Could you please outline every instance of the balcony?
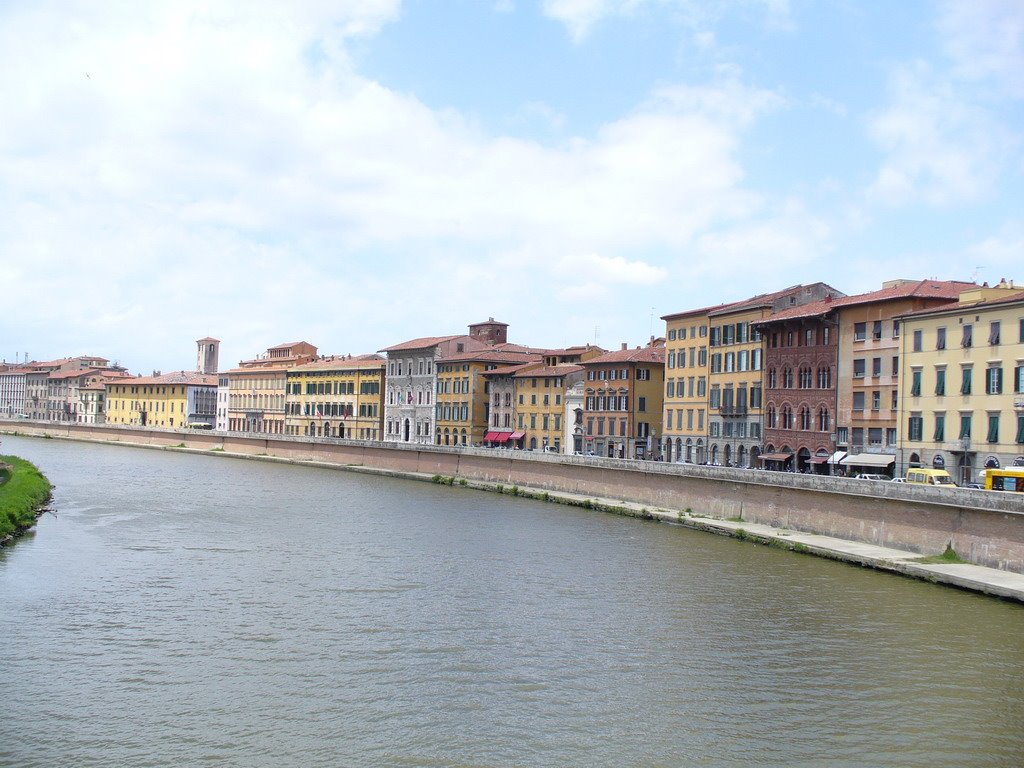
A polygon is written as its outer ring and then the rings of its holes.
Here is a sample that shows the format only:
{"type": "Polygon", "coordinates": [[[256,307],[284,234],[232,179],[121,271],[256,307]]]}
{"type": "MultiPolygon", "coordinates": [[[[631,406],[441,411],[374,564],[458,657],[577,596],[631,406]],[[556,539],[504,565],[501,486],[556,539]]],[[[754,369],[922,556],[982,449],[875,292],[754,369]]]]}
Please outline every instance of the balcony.
{"type": "Polygon", "coordinates": [[[745,405],[723,405],[718,408],[719,415],[723,417],[745,417],[748,413],[748,407],[745,405]]]}

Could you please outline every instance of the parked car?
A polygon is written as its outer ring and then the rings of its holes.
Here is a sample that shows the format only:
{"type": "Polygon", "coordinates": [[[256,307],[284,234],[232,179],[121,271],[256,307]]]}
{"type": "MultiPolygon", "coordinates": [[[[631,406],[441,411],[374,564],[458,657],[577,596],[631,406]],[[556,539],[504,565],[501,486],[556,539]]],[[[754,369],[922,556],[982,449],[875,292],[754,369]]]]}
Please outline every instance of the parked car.
{"type": "Polygon", "coordinates": [[[854,479],[858,479],[878,481],[887,481],[889,480],[888,476],[882,474],[866,473],[860,473],[856,475],[854,479]]]}
{"type": "Polygon", "coordinates": [[[898,483],[906,483],[906,479],[903,477],[895,477],[893,478],[892,478],[891,482],[898,483]]]}

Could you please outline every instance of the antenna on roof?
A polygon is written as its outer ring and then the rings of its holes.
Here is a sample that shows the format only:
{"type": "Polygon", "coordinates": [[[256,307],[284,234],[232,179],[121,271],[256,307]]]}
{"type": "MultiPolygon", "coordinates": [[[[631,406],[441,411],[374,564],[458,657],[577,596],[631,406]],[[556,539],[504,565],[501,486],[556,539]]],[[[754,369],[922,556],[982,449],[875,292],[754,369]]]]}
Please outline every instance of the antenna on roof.
{"type": "Polygon", "coordinates": [[[970,282],[977,282],[977,278],[980,272],[984,269],[984,265],[979,265],[975,267],[975,268],[970,280],[970,282]]]}

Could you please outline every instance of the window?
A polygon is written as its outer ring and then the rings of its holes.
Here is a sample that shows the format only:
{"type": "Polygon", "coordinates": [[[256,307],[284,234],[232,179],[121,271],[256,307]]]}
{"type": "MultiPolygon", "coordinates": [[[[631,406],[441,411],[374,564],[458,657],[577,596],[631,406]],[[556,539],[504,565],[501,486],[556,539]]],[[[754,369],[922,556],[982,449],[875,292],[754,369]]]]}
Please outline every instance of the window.
{"type": "Polygon", "coordinates": [[[1024,444],[1024,415],[1018,415],[1017,420],[1017,431],[1015,443],[1019,444],[1024,444]]]}
{"type": "Polygon", "coordinates": [[[894,377],[898,375],[899,371],[899,357],[895,355],[892,359],[892,374],[894,377]]]}
{"type": "Polygon", "coordinates": [[[1002,366],[992,366],[987,369],[986,382],[986,394],[1002,394],[1002,366]]]}
{"type": "Polygon", "coordinates": [[[675,384],[674,380],[670,379],[666,381],[666,397],[674,397],[675,393],[675,384]]]}
{"type": "Polygon", "coordinates": [[[935,394],[938,396],[945,396],[946,368],[936,368],[936,379],[935,394]]]}
{"type": "Polygon", "coordinates": [[[892,330],[892,338],[896,339],[900,338],[900,324],[898,320],[894,320],[892,330]]]}
{"type": "Polygon", "coordinates": [[[915,330],[913,333],[912,350],[914,352],[921,352],[923,347],[923,331],[919,330],[915,330]]]}
{"type": "Polygon", "coordinates": [[[987,442],[992,443],[999,443],[999,414],[988,414],[988,421],[987,442]]]}
{"type": "Polygon", "coordinates": [[[672,341],[676,340],[677,334],[676,329],[672,329],[668,331],[668,341],[672,341]]]}
{"type": "Polygon", "coordinates": [[[960,392],[963,395],[970,395],[972,388],[972,369],[969,365],[962,368],[962,380],[960,392]]]}
{"type": "Polygon", "coordinates": [[[881,340],[882,336],[882,321],[878,320],[874,321],[873,328],[873,340],[881,340]]]}
{"type": "Polygon", "coordinates": [[[872,391],[872,410],[876,411],[880,410],[881,395],[881,391],[872,391]]]}
{"type": "Polygon", "coordinates": [[[964,440],[969,440],[971,436],[971,430],[972,414],[961,414],[960,419],[960,426],[959,439],[964,440]]]}
{"type": "Polygon", "coordinates": [[[804,346],[813,346],[815,334],[814,333],[814,329],[806,329],[804,332],[804,346]]]}
{"type": "Polygon", "coordinates": [[[882,372],[882,363],[881,358],[872,358],[872,377],[880,377],[882,372]]]}
{"type": "Polygon", "coordinates": [[[859,323],[855,323],[854,328],[854,341],[865,341],[866,337],[866,323],[861,322],[859,323]]]}
{"type": "Polygon", "coordinates": [[[936,334],[936,350],[942,350],[946,349],[946,327],[942,327],[937,329],[936,334]]]}
{"type": "Polygon", "coordinates": [[[637,408],[639,412],[646,412],[646,397],[637,397],[637,408]]]}
{"type": "Polygon", "coordinates": [[[1014,393],[1024,393],[1024,364],[1019,364],[1014,370],[1014,393]]]}
{"type": "Polygon", "coordinates": [[[865,393],[861,391],[862,392],[854,392],[853,395],[853,407],[852,405],[854,411],[864,411],[865,407],[865,393]]]}
{"type": "Polygon", "coordinates": [[[871,446],[881,446],[883,442],[883,428],[879,427],[877,428],[869,428],[868,433],[868,441],[871,446]]]}
{"type": "Polygon", "coordinates": [[[853,378],[863,378],[865,375],[865,360],[861,358],[858,358],[853,360],[853,378]]]}
{"type": "Polygon", "coordinates": [[[933,438],[935,442],[944,442],[945,413],[935,413],[935,426],[933,438]]]}
{"type": "Polygon", "coordinates": [[[1000,344],[1000,333],[1001,325],[999,321],[993,321],[990,323],[989,344],[993,346],[1000,344]]]}
{"type": "Polygon", "coordinates": [[[673,351],[668,354],[667,363],[667,367],[671,369],[676,367],[676,353],[673,351]]]}
{"type": "Polygon", "coordinates": [[[909,417],[908,424],[908,439],[912,441],[921,441],[923,433],[923,420],[920,414],[913,414],[909,417]]]}
{"type": "Polygon", "coordinates": [[[973,334],[973,326],[970,324],[964,324],[962,336],[962,348],[969,348],[972,346],[973,334]]]}
{"type": "Polygon", "coordinates": [[[914,369],[912,372],[912,382],[910,395],[916,397],[921,395],[922,373],[921,369],[914,369]]]}

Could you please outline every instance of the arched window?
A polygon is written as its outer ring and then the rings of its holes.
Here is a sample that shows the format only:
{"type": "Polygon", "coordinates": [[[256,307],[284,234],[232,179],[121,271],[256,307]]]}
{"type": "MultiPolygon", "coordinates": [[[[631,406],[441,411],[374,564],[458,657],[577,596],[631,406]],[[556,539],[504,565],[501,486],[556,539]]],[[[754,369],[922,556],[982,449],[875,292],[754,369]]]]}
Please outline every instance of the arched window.
{"type": "Polygon", "coordinates": [[[800,410],[800,429],[808,432],[811,428],[811,411],[807,406],[803,406],[800,410]]]}
{"type": "Polygon", "coordinates": [[[793,388],[793,372],[791,368],[787,366],[783,370],[782,379],[783,377],[782,386],[784,388],[789,389],[793,388]]]}
{"type": "Polygon", "coordinates": [[[818,416],[818,429],[822,432],[830,432],[830,415],[827,408],[823,407],[819,409],[818,416]]]}
{"type": "Polygon", "coordinates": [[[769,389],[773,389],[777,387],[777,378],[776,369],[772,367],[767,370],[767,386],[769,389]]]}
{"type": "Polygon", "coordinates": [[[793,429],[793,415],[791,407],[785,404],[782,408],[782,422],[781,429],[793,429]]]}

